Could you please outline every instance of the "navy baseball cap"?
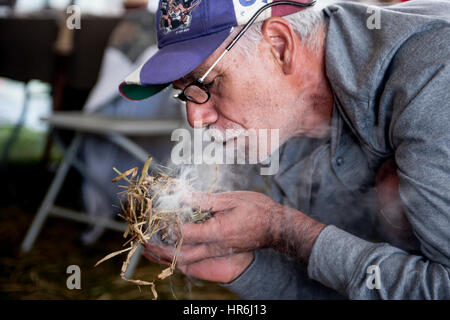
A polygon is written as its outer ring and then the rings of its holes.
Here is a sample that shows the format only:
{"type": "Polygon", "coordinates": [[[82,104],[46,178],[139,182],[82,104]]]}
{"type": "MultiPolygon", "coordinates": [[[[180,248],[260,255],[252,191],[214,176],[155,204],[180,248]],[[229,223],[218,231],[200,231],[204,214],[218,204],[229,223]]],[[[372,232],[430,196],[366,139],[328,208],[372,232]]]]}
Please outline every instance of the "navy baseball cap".
{"type": "MultiPolygon", "coordinates": [[[[160,0],[157,15],[157,25],[158,51],[148,60],[121,83],[119,87],[120,94],[131,100],[142,100],[150,97],[166,88],[173,82],[187,75],[199,66],[228,38],[234,27],[241,25],[245,25],[260,8],[269,3],[277,2],[281,0],[160,0]]],[[[257,21],[262,21],[274,16],[285,16],[302,10],[302,8],[290,5],[279,5],[268,9],[260,15],[257,21]]],[[[306,3],[310,0],[292,0],[301,3],[306,3]]]]}

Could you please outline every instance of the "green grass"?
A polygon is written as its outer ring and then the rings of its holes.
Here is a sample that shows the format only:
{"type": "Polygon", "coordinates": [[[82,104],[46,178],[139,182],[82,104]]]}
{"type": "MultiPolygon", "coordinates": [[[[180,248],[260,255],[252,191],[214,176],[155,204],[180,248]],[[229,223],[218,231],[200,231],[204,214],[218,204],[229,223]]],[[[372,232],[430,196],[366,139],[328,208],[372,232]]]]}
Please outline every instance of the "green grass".
{"type": "MultiPolygon", "coordinates": [[[[47,133],[44,131],[36,131],[26,128],[22,128],[18,138],[10,150],[9,159],[10,164],[11,163],[36,162],[40,160],[43,154],[47,137],[47,133]]],[[[0,153],[2,153],[5,147],[7,142],[11,135],[13,130],[13,126],[0,126],[0,153]]],[[[53,160],[61,159],[61,154],[58,148],[53,145],[50,157],[53,160]]]]}

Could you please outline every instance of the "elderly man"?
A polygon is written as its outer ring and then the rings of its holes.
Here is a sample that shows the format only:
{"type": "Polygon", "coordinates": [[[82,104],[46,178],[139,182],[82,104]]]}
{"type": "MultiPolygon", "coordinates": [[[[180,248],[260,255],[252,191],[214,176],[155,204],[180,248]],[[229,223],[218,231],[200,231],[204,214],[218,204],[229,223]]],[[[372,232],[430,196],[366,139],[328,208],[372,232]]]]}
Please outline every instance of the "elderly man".
{"type": "MultiPolygon", "coordinates": [[[[360,4],[338,3],[320,11],[311,8],[311,3],[277,1],[203,0],[192,12],[191,23],[165,34],[159,30],[159,52],[121,85],[121,93],[132,99],[143,99],[171,84],[182,92],[177,96],[186,102],[188,122],[218,129],[280,129],[280,171],[271,180],[272,191],[271,198],[258,193],[240,192],[193,196],[193,202],[217,213],[204,224],[183,226],[183,249],[177,265],[182,272],[202,279],[219,282],[245,299],[317,299],[336,298],[365,299],[450,299],[450,112],[450,3],[446,1],[415,1],[390,7],[373,9],[360,4]]],[[[166,263],[172,259],[173,248],[148,244],[146,256],[151,260],[166,263]]]]}

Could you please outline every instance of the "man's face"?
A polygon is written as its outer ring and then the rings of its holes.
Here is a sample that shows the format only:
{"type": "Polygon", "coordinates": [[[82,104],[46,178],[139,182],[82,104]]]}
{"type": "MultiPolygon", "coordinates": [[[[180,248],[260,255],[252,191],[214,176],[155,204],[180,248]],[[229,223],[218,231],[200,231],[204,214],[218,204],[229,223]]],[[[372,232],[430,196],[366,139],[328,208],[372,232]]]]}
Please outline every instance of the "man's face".
{"type": "MultiPolygon", "coordinates": [[[[204,84],[208,87],[211,94],[210,100],[204,104],[197,104],[187,101],[187,115],[190,125],[194,127],[201,126],[219,130],[224,133],[228,129],[233,129],[237,134],[250,129],[280,129],[280,143],[284,143],[293,134],[295,122],[298,118],[298,114],[292,114],[292,97],[288,96],[281,69],[276,64],[268,47],[261,42],[258,51],[250,57],[244,57],[238,49],[232,49],[222,60],[205,80],[204,84]]],[[[200,78],[216,60],[223,51],[225,46],[222,46],[199,67],[186,77],[174,82],[174,88],[183,89],[192,82],[200,78]]]]}

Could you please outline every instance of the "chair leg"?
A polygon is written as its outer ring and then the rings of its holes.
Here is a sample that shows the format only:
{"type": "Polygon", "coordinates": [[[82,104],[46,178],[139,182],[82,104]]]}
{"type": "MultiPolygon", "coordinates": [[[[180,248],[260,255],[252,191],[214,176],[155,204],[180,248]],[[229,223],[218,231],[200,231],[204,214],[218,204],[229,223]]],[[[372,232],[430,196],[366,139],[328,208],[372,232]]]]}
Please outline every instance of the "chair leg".
{"type": "MultiPolygon", "coordinates": [[[[86,167],[82,161],[75,155],[72,159],[71,161],[71,165],[78,171],[80,175],[84,178],[106,199],[108,199],[108,201],[112,202],[116,199],[111,197],[103,187],[96,179],[91,177],[91,175],[86,168],[86,167]]],[[[60,148],[62,150],[63,156],[66,156],[68,149],[64,144],[62,140],[55,134],[55,140],[57,144],[60,148]]]]}
{"type": "Polygon", "coordinates": [[[77,134],[70,146],[56,174],[38,211],[31,225],[21,246],[22,252],[28,252],[32,247],[42,227],[46,220],[63,183],[68,172],[71,166],[71,160],[75,157],[81,142],[81,135],[77,134]]]}
{"type": "Polygon", "coordinates": [[[132,278],[136,268],[138,264],[142,254],[142,249],[143,251],[142,245],[139,244],[138,248],[137,249],[134,253],[130,260],[130,264],[129,264],[127,269],[125,273],[125,277],[128,279],[130,279],[132,278]]]}
{"type": "MultiPolygon", "coordinates": [[[[113,134],[109,135],[105,135],[107,139],[127,152],[132,155],[137,159],[145,163],[148,157],[148,153],[138,145],[129,139],[119,134],[113,134]]],[[[140,260],[142,253],[142,249],[143,251],[142,245],[139,245],[138,248],[132,257],[129,265],[125,273],[125,278],[131,279],[140,260]]],[[[152,161],[152,165],[155,166],[156,161],[152,161]]]]}
{"type": "MultiPolygon", "coordinates": [[[[106,138],[111,142],[120,147],[127,152],[143,163],[145,163],[149,155],[146,151],[137,144],[131,140],[122,135],[118,134],[109,134],[111,135],[106,135],[106,138]]],[[[156,161],[152,161],[152,166],[153,166],[156,161]]]]}

